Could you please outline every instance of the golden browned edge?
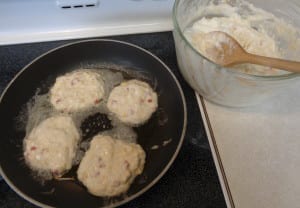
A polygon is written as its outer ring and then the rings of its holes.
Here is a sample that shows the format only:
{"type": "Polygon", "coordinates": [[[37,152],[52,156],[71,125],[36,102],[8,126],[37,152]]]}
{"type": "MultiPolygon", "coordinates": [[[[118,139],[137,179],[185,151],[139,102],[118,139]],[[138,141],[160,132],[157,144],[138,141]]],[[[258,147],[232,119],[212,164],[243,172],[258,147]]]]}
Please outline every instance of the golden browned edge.
{"type": "Polygon", "coordinates": [[[222,161],[222,159],[221,159],[217,144],[209,118],[204,99],[201,95],[199,95],[201,103],[201,104],[203,108],[204,115],[202,115],[205,120],[207,124],[208,129],[211,137],[212,147],[213,145],[213,151],[215,151],[216,158],[218,161],[218,163],[222,179],[223,179],[224,185],[228,196],[229,202],[232,208],[235,208],[235,206],[231,192],[226,175],[222,161]]]}

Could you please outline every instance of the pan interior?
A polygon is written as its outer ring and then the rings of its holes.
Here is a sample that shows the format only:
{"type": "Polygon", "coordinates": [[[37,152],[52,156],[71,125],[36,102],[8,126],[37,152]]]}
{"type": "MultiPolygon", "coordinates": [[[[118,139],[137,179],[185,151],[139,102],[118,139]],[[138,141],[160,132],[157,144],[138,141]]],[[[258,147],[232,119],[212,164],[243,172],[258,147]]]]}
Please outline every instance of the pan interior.
{"type": "MultiPolygon", "coordinates": [[[[38,205],[44,205],[56,207],[96,207],[107,206],[113,203],[120,204],[137,196],[153,185],[169,166],[176,155],[181,145],[186,123],[186,117],[185,102],[180,87],[165,65],[144,50],[122,42],[103,40],[95,40],[75,43],[54,50],[38,58],[21,71],[5,91],[0,102],[0,121],[1,125],[0,154],[0,172],[13,189],[28,200],[38,205]],[[115,70],[124,69],[129,70],[131,76],[141,74],[151,81],[158,95],[158,109],[147,123],[135,129],[138,136],[138,142],[146,152],[146,161],[143,173],[137,177],[126,194],[111,198],[92,197],[78,181],[62,181],[52,180],[42,184],[35,180],[29,168],[25,165],[22,153],[22,143],[26,132],[17,127],[16,119],[24,106],[35,94],[37,89],[41,89],[41,93],[47,92],[57,77],[73,70],[84,68],[95,68],[99,69],[114,65],[115,70]]],[[[75,174],[75,168],[70,172],[75,174]]]]}

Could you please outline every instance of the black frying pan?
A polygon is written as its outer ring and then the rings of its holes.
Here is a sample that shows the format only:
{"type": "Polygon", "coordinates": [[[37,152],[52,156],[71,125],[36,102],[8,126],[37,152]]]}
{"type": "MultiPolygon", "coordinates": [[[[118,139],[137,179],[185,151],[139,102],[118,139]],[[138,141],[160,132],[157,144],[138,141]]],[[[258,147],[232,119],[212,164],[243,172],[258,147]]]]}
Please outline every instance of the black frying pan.
{"type": "Polygon", "coordinates": [[[168,169],[177,155],[183,141],[186,125],[186,108],[184,96],[178,81],[168,68],[157,58],[143,49],[128,43],[110,40],[89,40],[66,45],[55,49],[39,57],[28,65],[13,79],[0,98],[0,120],[1,128],[0,151],[0,173],[7,183],[20,195],[29,201],[39,206],[62,207],[96,207],[121,205],[140,195],[156,183],[168,169]],[[159,95],[159,109],[146,124],[135,129],[138,135],[138,142],[146,152],[146,163],[143,173],[137,177],[126,194],[117,197],[109,198],[96,197],[88,193],[84,187],[77,181],[60,181],[52,180],[47,182],[43,185],[32,177],[32,173],[22,159],[22,142],[26,131],[16,129],[16,119],[24,106],[36,93],[37,88],[41,88],[43,93],[47,92],[57,77],[67,72],[80,68],[104,65],[111,64],[124,67],[132,72],[137,72],[145,75],[151,80],[155,80],[157,84],[156,89],[159,95]],[[164,119],[168,118],[166,123],[161,124],[161,110],[163,114],[164,119]],[[160,148],[155,150],[151,149],[155,145],[160,145],[160,148]],[[167,145],[163,146],[164,141],[172,139],[167,145]]]}

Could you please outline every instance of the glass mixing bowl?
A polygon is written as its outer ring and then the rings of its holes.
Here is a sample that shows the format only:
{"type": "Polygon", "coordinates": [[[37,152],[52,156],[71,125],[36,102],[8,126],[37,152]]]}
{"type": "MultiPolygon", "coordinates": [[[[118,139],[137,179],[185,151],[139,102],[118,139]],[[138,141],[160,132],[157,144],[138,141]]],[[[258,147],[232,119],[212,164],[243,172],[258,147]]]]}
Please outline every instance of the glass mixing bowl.
{"type": "MultiPolygon", "coordinates": [[[[194,22],[204,17],[209,18],[219,16],[227,16],[222,10],[215,11],[205,10],[210,5],[228,4],[232,6],[238,7],[238,12],[243,15],[248,15],[252,14],[251,7],[245,5],[243,1],[239,0],[176,0],[173,9],[173,17],[174,27],[173,34],[175,42],[178,65],[182,74],[191,87],[208,100],[221,105],[233,107],[241,107],[256,104],[262,101],[286,90],[296,82],[300,81],[298,73],[286,73],[269,76],[263,75],[255,75],[243,73],[229,68],[222,67],[210,61],[201,54],[188,40],[184,34],[185,30],[193,25],[194,22]]],[[[300,4],[299,0],[270,0],[266,1],[256,0],[246,0],[251,4],[273,14],[278,18],[286,22],[291,24],[295,27],[300,28],[300,4]]],[[[300,57],[300,35],[299,31],[287,31],[283,22],[283,27],[274,26],[274,22],[269,19],[264,22],[256,22],[257,25],[263,25],[268,32],[275,35],[280,50],[284,52],[284,58],[299,61],[300,57]]]]}

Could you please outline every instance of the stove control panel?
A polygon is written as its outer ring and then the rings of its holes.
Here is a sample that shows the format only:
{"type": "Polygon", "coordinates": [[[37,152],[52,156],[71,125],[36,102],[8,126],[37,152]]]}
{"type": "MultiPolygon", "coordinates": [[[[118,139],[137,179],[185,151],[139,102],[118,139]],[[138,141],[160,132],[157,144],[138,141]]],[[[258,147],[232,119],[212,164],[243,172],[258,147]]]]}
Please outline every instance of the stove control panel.
{"type": "Polygon", "coordinates": [[[57,40],[81,38],[96,37],[101,37],[115,35],[155,32],[172,30],[173,26],[172,21],[172,8],[175,0],[55,0],[2,0],[0,3],[0,45],[36,42],[57,40]]]}

